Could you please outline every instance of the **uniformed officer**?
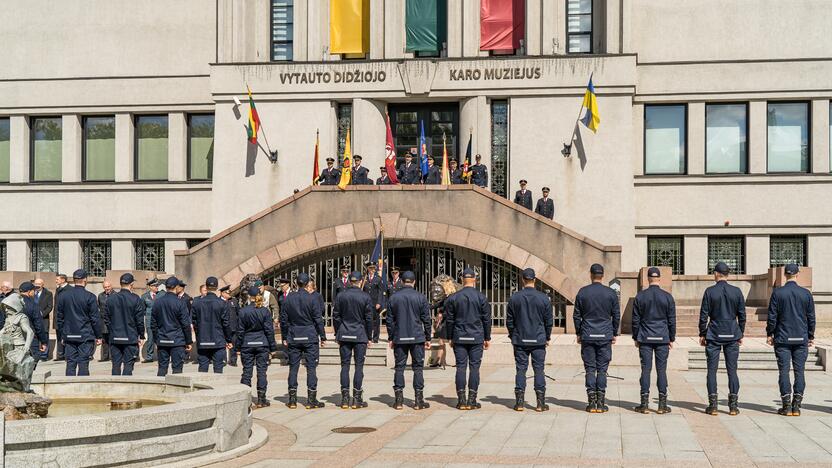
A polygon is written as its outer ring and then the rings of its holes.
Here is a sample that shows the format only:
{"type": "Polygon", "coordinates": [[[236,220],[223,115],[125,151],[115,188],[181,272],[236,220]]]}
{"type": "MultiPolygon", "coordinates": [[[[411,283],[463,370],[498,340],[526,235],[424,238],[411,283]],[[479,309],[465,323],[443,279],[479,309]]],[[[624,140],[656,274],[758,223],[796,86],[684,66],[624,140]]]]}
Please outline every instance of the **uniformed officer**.
{"type": "Polygon", "coordinates": [[[441,168],[435,165],[435,161],[433,156],[428,156],[428,171],[424,179],[424,185],[439,185],[442,181],[442,177],[441,168]]]}
{"type": "Polygon", "coordinates": [[[774,347],[779,373],[779,384],[782,406],[778,413],[785,416],[800,416],[800,409],[805,388],[804,370],[809,347],[813,346],[816,321],[814,304],[812,294],[806,289],[797,284],[796,279],[799,273],[799,265],[789,264],[784,267],[786,283],[773,291],[769,302],[767,326],[767,342],[774,347]],[[789,373],[790,365],[794,368],[794,386],[791,385],[789,373]]]}
{"type": "Polygon", "coordinates": [[[400,277],[400,267],[394,266],[390,268],[391,274],[391,278],[388,282],[387,287],[387,302],[391,298],[393,294],[401,290],[404,286],[402,281],[400,277]]]}
{"type": "Polygon", "coordinates": [[[532,208],[532,196],[530,191],[526,189],[527,182],[525,179],[521,179],[519,183],[520,183],[520,190],[517,191],[514,198],[514,203],[524,207],[529,210],[533,209],[532,208]]]}
{"type": "Polygon", "coordinates": [[[425,350],[430,349],[431,341],[431,325],[430,308],[425,296],[414,289],[416,277],[412,271],[407,271],[402,274],[404,288],[389,299],[387,315],[387,327],[389,347],[393,349],[395,362],[394,387],[395,396],[394,409],[403,409],[404,370],[409,354],[411,358],[411,365],[414,375],[413,385],[415,392],[414,408],[418,410],[428,408],[429,404],[424,401],[423,392],[424,386],[423,371],[425,350]]]}
{"type": "Polygon", "coordinates": [[[316,370],[319,359],[319,348],[324,346],[326,341],[323,319],[323,311],[319,303],[308,292],[305,287],[309,280],[308,273],[299,273],[296,280],[299,287],[297,291],[290,293],[284,301],[280,313],[280,326],[283,345],[287,347],[290,365],[288,380],[289,398],[288,407],[295,408],[297,404],[297,390],[298,382],[297,378],[301,357],[305,355],[305,360],[307,376],[307,409],[321,408],[325,403],[317,401],[317,379],[316,370]]]}
{"type": "Polygon", "coordinates": [[[85,270],[79,269],[73,273],[74,287],[61,295],[59,299],[57,318],[57,325],[64,343],[67,376],[84,376],[89,375],[89,362],[92,358],[95,344],[100,344],[102,336],[100,327],[98,306],[96,296],[85,289],[87,274],[85,270]]]}
{"type": "Polygon", "coordinates": [[[29,320],[35,335],[30,346],[30,352],[35,362],[35,367],[37,366],[37,362],[42,359],[41,355],[46,349],[48,342],[48,332],[43,325],[43,319],[38,305],[35,301],[36,288],[33,283],[28,281],[20,284],[19,291],[24,303],[24,307],[23,312],[29,320]]]}
{"type": "Polygon", "coordinates": [[[367,271],[367,275],[364,279],[363,290],[368,293],[372,301],[373,307],[373,327],[371,339],[373,343],[378,343],[380,336],[380,315],[382,307],[383,297],[383,284],[380,276],[376,274],[376,264],[367,261],[366,265],[367,271]]]}
{"type": "MultiPolygon", "coordinates": [[[[151,328],[156,344],[158,356],[158,367],[157,376],[163,376],[167,375],[169,363],[174,374],[182,373],[186,353],[192,349],[191,318],[186,302],[178,297],[175,293],[167,293],[157,297],[153,305],[151,316],[151,328]]],[[[171,276],[164,283],[167,291],[174,291],[181,283],[175,276],[171,276]]]]}
{"type": "Polygon", "coordinates": [[[449,163],[450,165],[450,178],[451,184],[461,184],[465,183],[463,176],[462,168],[458,168],[458,164],[456,159],[451,159],[449,163]]]}
{"type": "Polygon", "coordinates": [[[278,284],[279,288],[276,299],[277,306],[277,310],[276,314],[271,303],[272,297],[266,298],[263,288],[260,289],[262,294],[264,294],[264,303],[273,315],[275,326],[279,326],[279,311],[282,306],[283,300],[284,302],[290,292],[291,284],[289,278],[281,277],[276,280],[278,284]]]}
{"type": "Polygon", "coordinates": [[[257,366],[257,399],[254,406],[258,408],[270,406],[270,403],[266,397],[267,387],[267,372],[270,361],[269,354],[278,350],[270,311],[265,305],[265,301],[259,288],[253,285],[247,292],[249,297],[249,303],[239,311],[234,348],[240,355],[243,367],[240,383],[251,387],[251,382],[254,366],[257,366]]]}
{"type": "Polygon", "coordinates": [[[340,169],[333,167],[334,163],[334,158],[328,157],[326,160],[327,167],[323,170],[319,176],[318,181],[321,185],[337,185],[340,180],[341,173],[340,169]]]}
{"type": "Polygon", "coordinates": [[[537,400],[536,411],[541,412],[549,409],[545,402],[546,383],[544,369],[546,353],[546,348],[549,344],[553,325],[553,315],[550,297],[535,289],[536,272],[531,268],[526,268],[521,273],[523,288],[510,296],[507,308],[506,325],[513,347],[516,367],[515,394],[516,399],[514,411],[523,411],[525,403],[526,374],[530,357],[534,375],[534,388],[537,400]]]}
{"type": "Polygon", "coordinates": [[[112,294],[107,301],[104,312],[104,318],[109,330],[109,343],[112,366],[112,375],[131,375],[141,346],[145,338],[145,328],[144,323],[145,305],[143,300],[137,295],[132,292],[134,280],[133,274],[125,273],[119,278],[120,290],[116,293],[112,294]]]}
{"type": "Polygon", "coordinates": [[[649,398],[650,378],[654,354],[657,376],[657,385],[659,393],[658,414],[668,414],[671,410],[667,404],[667,377],[666,373],[668,356],[675,340],[676,328],[676,321],[675,302],[671,294],[660,288],[661,274],[660,268],[650,267],[647,273],[649,287],[638,292],[634,301],[632,316],[632,333],[634,344],[639,350],[641,369],[640,385],[641,389],[641,404],[635,408],[636,412],[647,414],[649,410],[649,398]]]}
{"type": "Polygon", "coordinates": [[[376,179],[376,185],[391,185],[391,181],[389,177],[388,176],[387,171],[385,166],[381,166],[380,169],[380,177],[376,179]]]}
{"type": "Polygon", "coordinates": [[[549,198],[550,191],[548,187],[543,187],[542,191],[543,197],[540,199],[538,199],[535,209],[535,213],[539,214],[549,219],[553,219],[555,211],[554,204],[553,200],[549,198]]]}
{"type": "Polygon", "coordinates": [[[479,371],[484,349],[488,349],[491,341],[491,322],[492,318],[491,307],[485,295],[476,288],[476,275],[473,269],[465,268],[462,273],[463,279],[463,288],[450,296],[444,302],[444,314],[446,325],[455,357],[456,365],[456,377],[455,382],[458,399],[457,410],[479,409],[481,405],[477,400],[479,381],[479,371]],[[468,379],[468,394],[466,400],[466,372],[470,372],[468,379]]]}
{"type": "Polygon", "coordinates": [[[615,344],[620,320],[620,310],[618,297],[612,289],[602,284],[605,269],[599,264],[593,264],[590,268],[591,284],[581,288],[576,296],[573,318],[578,342],[581,346],[581,352],[586,374],[585,381],[588,397],[587,413],[603,413],[609,410],[605,402],[605,392],[607,384],[607,371],[612,355],[612,344],[615,344]]]}
{"type": "Polygon", "coordinates": [[[369,178],[369,169],[362,166],[362,158],[360,155],[356,155],[353,157],[354,163],[352,171],[351,185],[372,185],[372,182],[369,178]]]}
{"type": "Polygon", "coordinates": [[[237,349],[235,345],[237,340],[238,318],[240,308],[238,299],[231,295],[230,286],[225,286],[220,289],[220,298],[228,303],[229,309],[229,328],[232,334],[231,340],[232,347],[228,350],[228,365],[235,367],[237,366],[237,349]]]}
{"type": "Polygon", "coordinates": [[[727,279],[730,269],[724,262],[718,262],[714,267],[714,276],[715,284],[707,288],[703,296],[699,321],[700,345],[706,348],[707,368],[707,385],[709,404],[705,412],[710,415],[717,415],[718,398],[716,374],[718,368],[720,351],[724,354],[729,383],[729,415],[739,415],[738,404],[739,380],[737,373],[737,364],[746,321],[745,299],[740,289],[727,283],[727,279]]]}
{"type": "Polygon", "coordinates": [[[368,342],[373,330],[375,305],[369,294],[359,288],[362,276],[359,272],[352,272],[349,277],[350,285],[338,298],[334,303],[333,316],[333,322],[337,341],[339,345],[341,368],[340,378],[341,388],[341,408],[346,409],[350,407],[356,409],[368,406],[363,399],[363,370],[368,342]],[[353,381],[353,399],[350,403],[350,381],[349,376],[351,359],[355,361],[355,371],[353,381]]]}
{"type": "Polygon", "coordinates": [[[334,302],[337,298],[338,294],[349,287],[349,278],[348,278],[350,270],[349,265],[343,264],[340,269],[340,277],[333,282],[332,300],[334,304],[334,302]]]}
{"type": "Polygon", "coordinates": [[[147,281],[147,291],[141,297],[145,307],[144,324],[145,331],[147,335],[145,343],[141,348],[142,354],[142,362],[151,362],[155,361],[156,354],[155,347],[155,341],[150,329],[150,323],[153,304],[158,296],[165,294],[165,291],[159,291],[160,280],[153,278],[147,281]]]}
{"type": "Polygon", "coordinates": [[[485,165],[481,164],[481,155],[477,154],[475,157],[476,163],[470,167],[471,175],[471,183],[480,187],[486,188],[488,184],[488,174],[487,169],[485,165]]]}
{"type": "Polygon", "coordinates": [[[410,153],[406,153],[404,157],[406,161],[398,167],[398,178],[401,184],[409,185],[421,183],[421,170],[419,166],[412,161],[412,156],[410,153]]]}
{"type": "Polygon", "coordinates": [[[205,282],[207,290],[206,296],[194,300],[193,307],[193,323],[197,345],[198,372],[208,372],[209,363],[212,363],[214,373],[222,373],[225,364],[227,352],[232,346],[232,334],[229,321],[230,305],[217,296],[218,281],[217,277],[208,277],[205,282]]]}

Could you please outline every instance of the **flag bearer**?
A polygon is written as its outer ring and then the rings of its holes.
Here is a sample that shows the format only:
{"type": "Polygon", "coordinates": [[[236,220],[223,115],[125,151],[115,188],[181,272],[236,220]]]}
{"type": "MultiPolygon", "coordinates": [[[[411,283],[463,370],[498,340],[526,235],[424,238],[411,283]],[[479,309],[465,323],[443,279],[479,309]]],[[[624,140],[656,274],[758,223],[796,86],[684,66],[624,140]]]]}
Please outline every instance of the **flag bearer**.
{"type": "Polygon", "coordinates": [[[239,311],[237,326],[236,341],[234,348],[240,355],[243,367],[241,379],[241,384],[251,387],[251,380],[255,364],[257,368],[257,399],[254,407],[260,408],[271,405],[266,397],[267,387],[267,373],[270,353],[276,351],[277,347],[271,314],[265,303],[262,293],[257,286],[252,286],[247,292],[249,296],[249,303],[239,311]]]}
{"type": "Polygon", "coordinates": [[[109,342],[112,365],[112,375],[132,375],[135,362],[138,356],[140,347],[145,338],[145,328],[144,324],[145,304],[141,298],[132,292],[134,278],[132,274],[126,273],[120,276],[120,290],[109,298],[106,304],[104,312],[104,319],[109,330],[109,342]]]}
{"type": "Polygon", "coordinates": [[[373,312],[375,308],[372,300],[369,294],[361,290],[360,285],[362,275],[358,272],[352,272],[349,276],[350,286],[339,295],[334,304],[333,321],[337,342],[339,346],[341,368],[340,379],[342,400],[341,408],[346,409],[350,407],[356,409],[368,406],[363,399],[363,368],[368,344],[373,328],[373,312]],[[355,369],[353,381],[353,399],[350,403],[350,363],[353,358],[355,363],[355,369]]]}

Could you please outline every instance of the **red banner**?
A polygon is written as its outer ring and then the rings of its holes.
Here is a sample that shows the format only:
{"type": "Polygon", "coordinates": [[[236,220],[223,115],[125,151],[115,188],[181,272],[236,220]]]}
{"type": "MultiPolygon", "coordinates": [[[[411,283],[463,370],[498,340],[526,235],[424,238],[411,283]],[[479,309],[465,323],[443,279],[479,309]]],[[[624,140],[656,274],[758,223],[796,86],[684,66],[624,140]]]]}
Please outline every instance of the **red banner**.
{"type": "Polygon", "coordinates": [[[396,155],[395,146],[392,134],[392,131],[390,123],[389,115],[386,115],[386,150],[385,165],[387,174],[391,184],[398,184],[399,182],[397,178],[396,163],[396,155]]]}
{"type": "Polygon", "coordinates": [[[481,29],[480,50],[513,50],[520,48],[520,40],[524,39],[525,25],[525,0],[481,0],[481,10],[480,15],[481,29]]]}

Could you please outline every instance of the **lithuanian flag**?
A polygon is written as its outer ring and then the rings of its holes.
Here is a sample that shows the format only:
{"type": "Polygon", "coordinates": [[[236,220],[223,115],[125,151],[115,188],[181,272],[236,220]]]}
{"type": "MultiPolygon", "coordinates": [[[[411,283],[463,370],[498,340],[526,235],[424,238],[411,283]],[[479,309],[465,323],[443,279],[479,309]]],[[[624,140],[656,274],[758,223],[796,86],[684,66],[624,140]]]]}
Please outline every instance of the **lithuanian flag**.
{"type": "Polygon", "coordinates": [[[261,124],[260,120],[250,88],[247,86],[249,97],[249,103],[250,105],[248,117],[248,125],[247,130],[249,142],[256,145],[257,143],[257,135],[259,131],[261,124]]]}
{"type": "Polygon", "coordinates": [[[346,186],[350,184],[351,180],[352,162],[350,140],[350,129],[348,129],[346,136],[345,147],[343,161],[341,168],[341,177],[338,186],[341,190],[345,190],[346,186]]]}

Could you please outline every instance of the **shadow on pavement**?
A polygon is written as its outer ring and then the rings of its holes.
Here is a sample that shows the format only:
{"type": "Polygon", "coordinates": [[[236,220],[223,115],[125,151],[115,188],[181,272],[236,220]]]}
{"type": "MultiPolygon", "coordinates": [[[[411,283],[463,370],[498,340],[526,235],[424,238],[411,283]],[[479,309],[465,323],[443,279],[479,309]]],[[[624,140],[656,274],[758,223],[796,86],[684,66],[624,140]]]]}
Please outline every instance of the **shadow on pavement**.
{"type": "MultiPolygon", "coordinates": [[[[370,397],[369,400],[385,404],[392,407],[395,400],[394,396],[389,394],[381,394],[374,396],[370,397]]],[[[409,400],[405,397],[405,405],[407,405],[409,400]]]]}
{"type": "Polygon", "coordinates": [[[448,397],[443,395],[435,394],[425,399],[430,402],[435,402],[453,409],[456,409],[457,399],[454,397],[448,397]]]}
{"type": "Polygon", "coordinates": [[[515,401],[514,399],[500,398],[496,396],[490,395],[480,399],[483,401],[495,405],[503,406],[513,410],[514,405],[515,401]]]}

